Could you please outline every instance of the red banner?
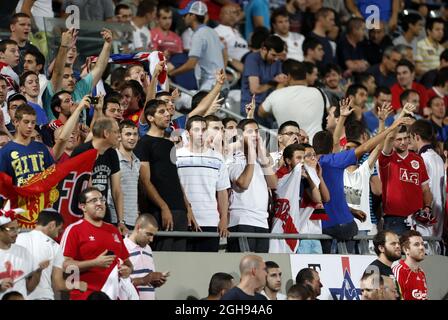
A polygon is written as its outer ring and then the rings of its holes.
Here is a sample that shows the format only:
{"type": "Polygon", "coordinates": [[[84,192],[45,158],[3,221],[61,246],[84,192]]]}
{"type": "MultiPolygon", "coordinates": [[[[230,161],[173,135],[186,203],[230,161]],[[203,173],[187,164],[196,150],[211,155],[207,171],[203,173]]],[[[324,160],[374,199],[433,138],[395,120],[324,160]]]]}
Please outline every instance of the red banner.
{"type": "Polygon", "coordinates": [[[86,187],[88,183],[97,156],[97,152],[94,148],[83,153],[60,164],[53,165],[42,172],[32,177],[25,185],[18,187],[13,185],[11,177],[0,171],[0,194],[6,198],[11,200],[11,208],[23,208],[26,212],[18,216],[17,219],[20,227],[29,229],[34,227],[36,221],[39,214],[43,209],[52,207],[62,214],[66,225],[67,225],[79,219],[78,217],[73,221],[73,216],[67,214],[70,210],[64,210],[64,205],[74,206],[64,201],[68,194],[79,193],[83,189],[75,188],[75,184],[68,184],[64,182],[68,179],[72,179],[81,175],[85,178],[87,174],[86,182],[82,186],[86,187]]]}

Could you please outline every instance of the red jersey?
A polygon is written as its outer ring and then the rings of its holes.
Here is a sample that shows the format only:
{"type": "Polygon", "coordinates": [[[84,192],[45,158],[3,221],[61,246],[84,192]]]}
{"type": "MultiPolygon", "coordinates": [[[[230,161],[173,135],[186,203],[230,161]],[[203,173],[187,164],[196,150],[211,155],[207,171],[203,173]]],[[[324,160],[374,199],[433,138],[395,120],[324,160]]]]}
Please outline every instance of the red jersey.
{"type": "Polygon", "coordinates": [[[142,110],[141,108],[140,110],[132,114],[129,114],[123,116],[125,117],[123,118],[128,119],[132,121],[138,126],[139,121],[142,110]]]}
{"type": "Polygon", "coordinates": [[[77,261],[84,261],[94,259],[106,250],[112,251],[116,257],[113,263],[107,268],[97,267],[93,267],[86,271],[80,273],[80,281],[86,281],[88,286],[86,292],[82,292],[78,290],[71,290],[70,297],[71,300],[85,300],[94,291],[100,291],[108,278],[111,272],[118,262],[118,258],[124,260],[128,259],[129,255],[128,251],[125,246],[122,237],[117,228],[110,224],[103,222],[101,227],[97,227],[83,219],[68,226],[65,231],[61,243],[64,257],[69,257],[77,261]]]}
{"type": "Polygon", "coordinates": [[[161,51],[167,51],[171,54],[182,53],[183,51],[183,47],[182,40],[179,35],[171,31],[166,34],[161,28],[157,27],[158,28],[151,29],[151,33],[152,43],[154,50],[161,51]]]}
{"type": "MultiPolygon", "coordinates": [[[[420,105],[419,114],[423,114],[423,109],[426,105],[428,100],[427,93],[427,89],[422,85],[414,81],[412,84],[412,89],[418,92],[420,99],[420,105]]],[[[395,83],[391,88],[392,97],[392,101],[391,103],[394,110],[397,110],[401,108],[400,101],[400,96],[405,90],[397,83],[395,83]]]]}
{"type": "Polygon", "coordinates": [[[392,269],[395,276],[398,282],[403,296],[403,300],[428,300],[427,293],[426,277],[424,271],[420,268],[416,271],[412,271],[409,267],[404,260],[400,260],[392,269]]]}
{"type": "Polygon", "coordinates": [[[391,155],[387,156],[381,153],[379,157],[379,168],[382,185],[382,194],[383,208],[385,215],[400,216],[407,217],[423,207],[423,197],[422,184],[429,183],[429,179],[423,159],[418,155],[410,151],[404,159],[394,151],[391,155]]]}

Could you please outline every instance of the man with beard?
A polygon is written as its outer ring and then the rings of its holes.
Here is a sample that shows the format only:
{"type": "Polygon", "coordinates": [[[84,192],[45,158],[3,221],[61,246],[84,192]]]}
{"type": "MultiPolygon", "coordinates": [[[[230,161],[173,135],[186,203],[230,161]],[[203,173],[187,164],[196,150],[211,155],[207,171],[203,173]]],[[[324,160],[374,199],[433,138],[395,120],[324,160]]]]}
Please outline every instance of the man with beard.
{"type": "Polygon", "coordinates": [[[306,285],[312,288],[314,294],[314,298],[313,299],[317,300],[317,297],[320,296],[321,292],[321,288],[323,287],[322,282],[321,284],[319,273],[315,270],[311,268],[303,268],[297,273],[296,278],[296,285],[306,285]]]}
{"type": "Polygon", "coordinates": [[[428,292],[425,273],[420,267],[420,262],[424,260],[425,252],[424,242],[420,233],[414,230],[411,230],[404,234],[400,239],[400,244],[406,256],[405,260],[401,260],[393,267],[393,271],[402,291],[404,300],[428,300],[428,292]]]}
{"type": "Polygon", "coordinates": [[[117,264],[119,264],[118,271],[119,277],[125,278],[129,277],[132,272],[133,266],[129,259],[129,255],[119,231],[112,225],[103,221],[106,211],[106,199],[100,191],[94,187],[88,187],[82,191],[79,197],[79,206],[83,213],[84,218],[74,223],[67,227],[62,238],[61,244],[64,257],[63,270],[75,267],[80,271],[80,280],[87,282],[87,289],[84,293],[78,290],[73,290],[70,295],[70,300],[86,300],[89,295],[95,291],[101,291],[103,287],[109,279],[113,270],[117,264]],[[119,263],[120,258],[123,262],[119,263]]]}
{"type": "MultiPolygon", "coordinates": [[[[432,196],[429,186],[430,180],[422,157],[408,150],[409,142],[409,135],[406,126],[401,126],[398,131],[387,136],[382,152],[379,157],[379,164],[380,176],[382,183],[382,193],[384,216],[384,229],[393,231],[400,235],[409,230],[409,218],[415,213],[421,209],[428,214],[431,212],[432,196]]],[[[405,109],[409,108],[409,105],[405,105],[405,109]]]]}
{"type": "Polygon", "coordinates": [[[282,273],[280,268],[278,264],[272,261],[265,261],[267,273],[266,280],[266,284],[264,288],[260,293],[265,296],[268,300],[286,300],[286,296],[280,292],[282,283],[282,273]]]}
{"type": "Polygon", "coordinates": [[[376,234],[373,240],[374,250],[377,255],[378,259],[372,262],[367,268],[365,272],[378,273],[382,276],[390,277],[394,282],[396,284],[397,292],[400,293],[398,285],[391,267],[393,262],[399,260],[401,257],[401,249],[399,240],[398,236],[394,231],[383,230],[376,234]]]}

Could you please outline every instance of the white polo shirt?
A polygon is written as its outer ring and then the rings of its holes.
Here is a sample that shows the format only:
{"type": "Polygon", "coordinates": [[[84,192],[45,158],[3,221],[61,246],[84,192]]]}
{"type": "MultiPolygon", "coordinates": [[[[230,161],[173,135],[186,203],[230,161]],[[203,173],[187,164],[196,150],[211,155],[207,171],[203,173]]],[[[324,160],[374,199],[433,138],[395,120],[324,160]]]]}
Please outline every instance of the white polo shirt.
{"type": "Polygon", "coordinates": [[[268,187],[261,166],[257,163],[255,163],[253,176],[247,190],[240,190],[234,183],[240,176],[244,170],[247,162],[244,153],[238,152],[233,156],[233,160],[229,165],[229,175],[232,185],[232,190],[229,201],[230,203],[229,208],[230,216],[229,227],[240,225],[248,225],[268,229],[268,224],[267,220],[268,216],[268,206],[269,200],[268,187]]]}
{"type": "Polygon", "coordinates": [[[29,232],[20,233],[17,238],[16,243],[21,246],[27,249],[32,256],[34,261],[38,263],[48,260],[50,260],[49,266],[42,271],[41,278],[39,283],[35,290],[28,295],[28,299],[32,300],[39,299],[45,299],[54,300],[54,293],[52,287],[52,274],[53,266],[62,269],[63,257],[59,252],[60,247],[59,244],[39,230],[33,230],[29,232]]]}

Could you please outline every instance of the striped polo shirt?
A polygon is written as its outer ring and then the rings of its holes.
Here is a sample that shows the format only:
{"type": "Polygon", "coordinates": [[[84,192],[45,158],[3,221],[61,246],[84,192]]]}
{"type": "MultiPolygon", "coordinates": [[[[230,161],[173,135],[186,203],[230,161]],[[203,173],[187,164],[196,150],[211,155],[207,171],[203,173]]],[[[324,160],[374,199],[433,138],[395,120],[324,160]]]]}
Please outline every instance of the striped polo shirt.
{"type": "MultiPolygon", "coordinates": [[[[138,215],[138,188],[139,174],[141,163],[139,159],[132,152],[132,161],[127,160],[118,149],[116,151],[119,159],[121,175],[120,179],[123,198],[124,218],[126,225],[134,226],[138,215]]],[[[111,222],[116,224],[117,220],[115,207],[111,192],[109,188],[108,197],[108,205],[111,212],[111,222]]]]}
{"type": "MultiPolygon", "coordinates": [[[[127,237],[124,239],[124,243],[129,253],[129,258],[133,265],[134,270],[131,275],[131,278],[140,278],[145,276],[150,273],[155,271],[155,267],[153,257],[152,250],[148,244],[144,248],[135,243],[127,237]]],[[[139,294],[140,300],[155,300],[155,288],[150,285],[146,285],[142,286],[136,286],[139,294]]]]}

